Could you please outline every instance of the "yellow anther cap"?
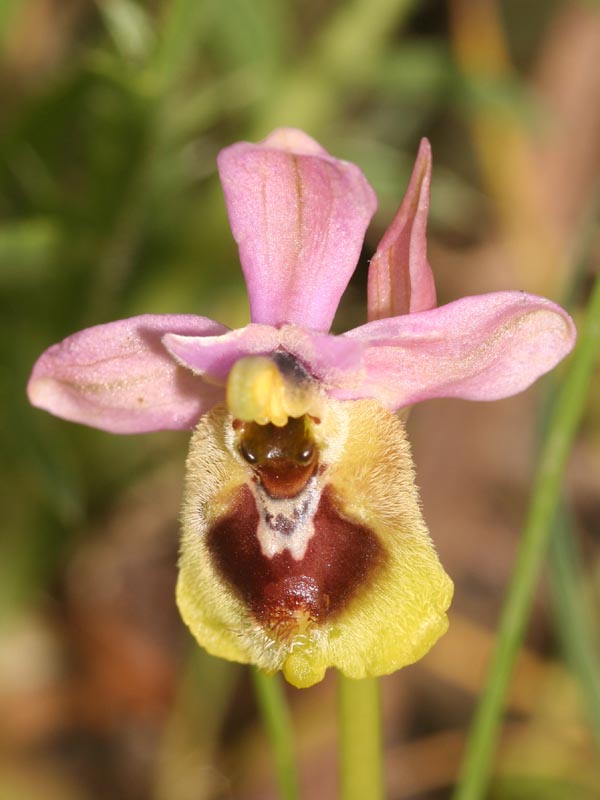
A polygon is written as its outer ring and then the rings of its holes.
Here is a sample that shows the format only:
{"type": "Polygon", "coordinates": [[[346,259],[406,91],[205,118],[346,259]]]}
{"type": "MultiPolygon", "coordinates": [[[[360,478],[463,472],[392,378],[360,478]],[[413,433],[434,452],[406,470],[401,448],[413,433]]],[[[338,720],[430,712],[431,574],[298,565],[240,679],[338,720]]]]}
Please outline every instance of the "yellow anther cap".
{"type": "Polygon", "coordinates": [[[248,356],[236,361],[228,377],[226,398],[230,413],[236,418],[246,422],[255,422],[262,425],[269,423],[279,427],[286,425],[289,417],[299,417],[309,412],[310,388],[306,383],[299,383],[290,378],[284,377],[273,360],[264,356],[248,356]]]}

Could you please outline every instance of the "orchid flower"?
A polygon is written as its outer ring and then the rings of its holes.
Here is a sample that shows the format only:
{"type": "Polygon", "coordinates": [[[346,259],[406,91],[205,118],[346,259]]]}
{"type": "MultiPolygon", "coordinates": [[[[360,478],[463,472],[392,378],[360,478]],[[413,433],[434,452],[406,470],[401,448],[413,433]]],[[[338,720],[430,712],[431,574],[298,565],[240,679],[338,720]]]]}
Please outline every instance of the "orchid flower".
{"type": "Polygon", "coordinates": [[[557,364],[572,349],[576,331],[566,311],[546,299],[514,291],[467,297],[437,308],[434,282],[425,251],[431,168],[430,146],[423,140],[404,201],[369,265],[367,323],[340,336],[328,333],[341,296],[358,262],[365,232],[376,207],[376,195],[358,167],[330,156],[314,139],[295,129],[278,129],[260,144],[236,143],[220,152],[218,164],[232,231],[237,242],[249,296],[251,323],[234,331],[208,318],[184,315],[140,316],[86,329],[49,348],[36,362],[28,387],[31,403],[64,418],[120,434],[193,427],[182,516],[182,542],[177,597],[182,616],[201,645],[214,655],[256,665],[268,672],[282,669],[287,680],[299,687],[315,684],[332,665],[353,679],[389,673],[422,657],[446,629],[453,584],[442,569],[423,520],[403,420],[394,412],[435,396],[493,401],[519,392],[557,364]]]}

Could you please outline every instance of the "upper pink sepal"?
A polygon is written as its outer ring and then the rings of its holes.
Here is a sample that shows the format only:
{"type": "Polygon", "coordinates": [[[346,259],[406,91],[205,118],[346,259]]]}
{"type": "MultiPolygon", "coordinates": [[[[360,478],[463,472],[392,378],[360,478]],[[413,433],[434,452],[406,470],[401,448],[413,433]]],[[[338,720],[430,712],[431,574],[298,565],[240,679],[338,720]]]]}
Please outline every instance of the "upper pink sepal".
{"type": "Polygon", "coordinates": [[[287,322],[315,330],[328,331],[341,296],[358,261],[366,229],[376,208],[376,196],[360,169],[354,165],[334,158],[309,136],[296,129],[278,129],[260,144],[238,143],[227,148],[218,155],[218,164],[232,231],[237,243],[248,290],[252,322],[278,326],[287,322]]]}
{"type": "Polygon", "coordinates": [[[370,264],[368,276],[368,320],[373,320],[433,309],[436,305],[436,293],[433,275],[427,259],[426,248],[426,230],[430,196],[431,170],[431,148],[428,140],[422,139],[416,161],[406,194],[394,219],[384,235],[370,264]]]}
{"type": "Polygon", "coordinates": [[[224,396],[222,389],[211,386],[176,363],[162,345],[161,339],[167,330],[197,336],[218,334],[229,329],[207,318],[188,315],[143,315],[86,329],[69,337],[45,351],[35,364],[27,389],[31,403],[60,417],[117,433],[137,433],[167,429],[184,429],[193,427],[201,415],[224,396]]]}
{"type": "Polygon", "coordinates": [[[563,309],[546,299],[519,292],[500,292],[461,299],[433,310],[375,321],[348,332],[344,337],[359,339],[366,347],[362,358],[367,372],[363,385],[352,390],[337,390],[332,393],[341,400],[373,396],[392,410],[434,397],[456,397],[473,400],[493,400],[507,397],[522,391],[566,356],[574,346],[576,333],[573,321],[563,309]]]}

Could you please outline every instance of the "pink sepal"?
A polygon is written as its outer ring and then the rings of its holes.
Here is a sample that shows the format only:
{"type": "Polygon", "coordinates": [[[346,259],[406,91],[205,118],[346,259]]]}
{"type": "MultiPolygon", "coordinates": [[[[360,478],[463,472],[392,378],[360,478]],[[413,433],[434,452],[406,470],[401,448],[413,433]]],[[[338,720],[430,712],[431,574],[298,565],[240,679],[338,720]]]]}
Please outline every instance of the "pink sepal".
{"type": "Polygon", "coordinates": [[[546,299],[519,292],[499,292],[465,298],[432,310],[372,322],[349,332],[342,337],[361,341],[365,347],[363,362],[365,369],[364,383],[351,390],[334,390],[331,394],[342,399],[354,399],[367,396],[375,397],[392,410],[435,397],[457,397],[473,400],[493,400],[507,397],[522,391],[564,358],[574,346],[576,333],[573,321],[563,309],[546,299]]]}
{"type": "Polygon", "coordinates": [[[176,363],[162,345],[161,339],[167,331],[200,336],[220,333],[229,329],[207,318],[188,315],[143,315],[86,329],[45,350],[34,366],[27,390],[31,403],[60,417],[117,433],[139,433],[164,429],[184,429],[193,427],[201,415],[224,396],[222,389],[211,386],[176,363]]]}
{"type": "Polygon", "coordinates": [[[295,129],[278,129],[260,144],[237,143],[219,153],[218,164],[232,231],[237,243],[248,290],[252,322],[279,326],[287,322],[315,330],[327,331],[331,324],[341,296],[358,262],[366,229],[376,207],[376,196],[359,168],[352,164],[333,158],[309,136],[295,129]]]}

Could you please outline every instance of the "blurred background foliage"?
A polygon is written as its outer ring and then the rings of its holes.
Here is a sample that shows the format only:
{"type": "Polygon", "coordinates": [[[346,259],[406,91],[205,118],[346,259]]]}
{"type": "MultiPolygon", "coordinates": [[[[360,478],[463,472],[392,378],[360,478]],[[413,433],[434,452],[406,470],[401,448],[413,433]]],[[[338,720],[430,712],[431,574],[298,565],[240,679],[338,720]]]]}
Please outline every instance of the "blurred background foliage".
{"type": "MultiPolygon", "coordinates": [[[[434,169],[429,251],[442,303],[464,294],[518,287],[567,303],[577,318],[600,254],[598,219],[600,163],[600,4],[581,0],[447,0],[229,0],[3,0],[0,4],[0,340],[2,549],[0,563],[0,799],[5,800],[270,798],[276,795],[247,671],[209,658],[193,645],[174,608],[178,510],[187,435],[175,433],[119,438],[54,419],[27,406],[24,389],[31,366],[42,349],[83,327],[139,313],[199,313],[238,327],[249,318],[244,288],[215,170],[219,148],[239,139],[260,139],[279,124],[302,127],[335,154],[360,163],[381,201],[360,264],[335,322],[338,331],[365,321],[366,263],[403,195],[420,137],[433,141],[434,169]]],[[[426,517],[445,565],[458,586],[449,632],[424,661],[384,680],[386,760],[389,798],[448,798],[458,770],[468,721],[482,682],[526,507],[544,383],[522,396],[489,406],[450,401],[426,403],[414,412],[410,425],[426,517]]],[[[491,792],[493,798],[600,798],[598,645],[600,585],[600,385],[597,380],[570,465],[563,522],[516,672],[491,792]]],[[[335,797],[335,726],[332,676],[316,689],[289,692],[306,797],[335,797]]]]}

